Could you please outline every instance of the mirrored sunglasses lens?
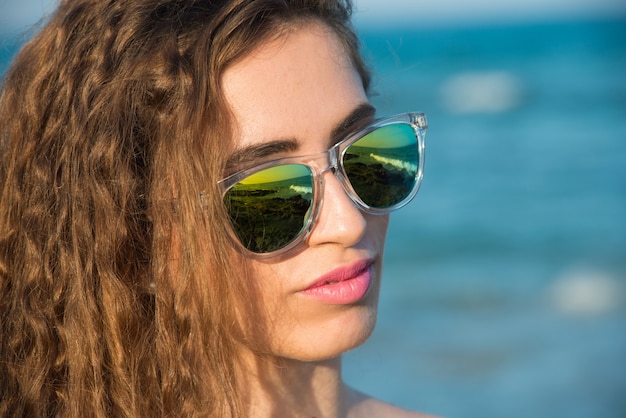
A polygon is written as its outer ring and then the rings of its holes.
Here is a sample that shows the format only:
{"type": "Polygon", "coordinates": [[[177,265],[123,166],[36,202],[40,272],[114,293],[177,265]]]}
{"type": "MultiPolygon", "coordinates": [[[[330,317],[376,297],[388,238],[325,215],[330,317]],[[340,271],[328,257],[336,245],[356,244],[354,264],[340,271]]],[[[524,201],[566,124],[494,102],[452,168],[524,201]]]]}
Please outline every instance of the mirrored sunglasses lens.
{"type": "Polygon", "coordinates": [[[419,159],[418,143],[415,131],[411,125],[398,123],[378,128],[349,146],[343,157],[343,163],[346,174],[354,190],[363,202],[369,206],[381,209],[397,205],[409,196],[415,185],[419,159]]]}
{"type": "Polygon", "coordinates": [[[256,253],[268,253],[285,247],[302,233],[312,205],[313,177],[311,170],[306,166],[298,164],[287,164],[266,169],[258,172],[244,179],[231,188],[226,194],[224,199],[235,233],[242,244],[249,250],[256,253]]]}

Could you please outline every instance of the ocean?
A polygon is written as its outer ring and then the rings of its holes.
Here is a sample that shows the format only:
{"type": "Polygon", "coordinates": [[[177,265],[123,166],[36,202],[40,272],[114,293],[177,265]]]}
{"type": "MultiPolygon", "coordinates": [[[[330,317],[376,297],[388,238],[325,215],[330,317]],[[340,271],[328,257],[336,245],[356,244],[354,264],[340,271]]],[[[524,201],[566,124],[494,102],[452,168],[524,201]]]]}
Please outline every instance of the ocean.
{"type": "MultiPolygon", "coordinates": [[[[447,417],[513,418],[522,417],[626,418],[626,19],[601,21],[543,21],[538,23],[435,28],[397,27],[392,29],[359,27],[366,55],[375,73],[373,101],[381,116],[411,111],[425,111],[430,124],[426,140],[426,167],[423,185],[414,202],[392,216],[386,254],[378,326],[370,340],[344,357],[345,379],[360,390],[405,407],[447,417]]],[[[14,55],[14,36],[0,43],[0,72],[14,55]]]]}
{"type": "Polygon", "coordinates": [[[414,110],[426,112],[430,124],[426,140],[426,165],[423,186],[412,204],[392,215],[387,247],[378,324],[369,342],[345,356],[346,379],[361,390],[400,405],[446,417],[516,418],[521,417],[626,418],[626,19],[599,21],[547,21],[523,24],[428,28],[359,29],[366,53],[375,74],[373,102],[382,116],[414,110]]]}

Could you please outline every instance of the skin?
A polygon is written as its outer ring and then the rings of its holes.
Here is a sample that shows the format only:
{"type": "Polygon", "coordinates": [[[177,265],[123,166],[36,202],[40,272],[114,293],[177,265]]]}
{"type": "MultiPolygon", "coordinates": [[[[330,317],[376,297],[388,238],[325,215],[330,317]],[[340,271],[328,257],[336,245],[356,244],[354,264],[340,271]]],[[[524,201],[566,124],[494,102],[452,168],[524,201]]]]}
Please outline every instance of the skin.
{"type": "MultiPolygon", "coordinates": [[[[377,416],[418,417],[423,415],[408,412],[356,392],[344,383],[341,376],[341,354],[363,343],[372,332],[376,321],[381,269],[388,217],[368,215],[357,209],[331,171],[323,173],[324,187],[323,204],[318,221],[306,242],[284,256],[268,260],[250,260],[255,278],[261,283],[258,296],[268,316],[270,356],[262,359],[250,354],[245,367],[247,393],[242,394],[250,416],[331,417],[362,417],[377,416]],[[350,265],[364,259],[373,260],[371,286],[363,298],[352,304],[328,304],[307,296],[301,292],[328,271],[350,265]]],[[[237,150],[273,146],[259,159],[245,162],[245,166],[282,157],[311,154],[326,150],[339,139],[332,134],[350,118],[350,126],[343,130],[345,135],[374,119],[360,78],[332,32],[321,24],[307,23],[261,45],[250,54],[230,66],[223,75],[222,87],[235,121],[237,150]]]]}

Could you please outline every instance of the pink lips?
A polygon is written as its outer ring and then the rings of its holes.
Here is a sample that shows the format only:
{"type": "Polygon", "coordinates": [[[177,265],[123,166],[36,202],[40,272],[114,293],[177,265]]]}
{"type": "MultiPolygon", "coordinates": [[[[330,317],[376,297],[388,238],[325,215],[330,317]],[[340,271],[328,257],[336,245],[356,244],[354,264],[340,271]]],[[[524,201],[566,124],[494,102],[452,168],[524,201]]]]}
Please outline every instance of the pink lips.
{"type": "Polygon", "coordinates": [[[347,266],[337,268],[322,276],[310,286],[301,292],[308,297],[312,298],[324,303],[333,304],[349,304],[357,302],[366,295],[371,283],[371,266],[373,261],[369,259],[364,259],[347,266]]]}

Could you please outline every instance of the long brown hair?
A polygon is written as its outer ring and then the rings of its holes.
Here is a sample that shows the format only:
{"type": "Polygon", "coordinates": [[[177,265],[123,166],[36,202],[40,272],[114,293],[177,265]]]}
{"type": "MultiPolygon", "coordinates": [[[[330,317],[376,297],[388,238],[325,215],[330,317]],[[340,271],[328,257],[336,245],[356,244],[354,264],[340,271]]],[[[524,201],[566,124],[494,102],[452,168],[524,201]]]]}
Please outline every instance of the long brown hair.
{"type": "Polygon", "coordinates": [[[41,31],[22,49],[4,79],[0,105],[0,416],[134,417],[139,416],[240,416],[241,410],[236,377],[237,303],[247,290],[226,237],[226,219],[217,184],[230,143],[228,110],[220,93],[220,78],[225,68],[260,43],[304,20],[322,21],[336,33],[368,88],[369,77],[358,51],[358,42],[350,24],[350,2],[337,0],[64,0],[41,31]]]}

